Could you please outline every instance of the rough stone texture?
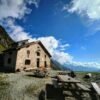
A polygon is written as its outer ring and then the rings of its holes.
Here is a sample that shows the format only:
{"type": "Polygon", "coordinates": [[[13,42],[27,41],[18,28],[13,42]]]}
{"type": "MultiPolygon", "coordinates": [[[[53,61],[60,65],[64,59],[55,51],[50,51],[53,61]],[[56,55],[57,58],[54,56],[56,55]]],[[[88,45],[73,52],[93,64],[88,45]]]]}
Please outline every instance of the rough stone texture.
{"type": "Polygon", "coordinates": [[[37,67],[37,58],[41,59],[40,60],[39,68],[46,68],[44,67],[49,68],[50,68],[50,63],[51,61],[49,56],[41,46],[40,44],[36,43],[34,44],[32,44],[28,46],[25,46],[21,48],[17,51],[12,51],[11,50],[12,54],[6,53],[4,59],[5,57],[4,62],[5,65],[3,66],[6,66],[8,68],[13,68],[14,70],[21,69],[19,70],[30,69],[36,69],[37,67]],[[25,64],[25,60],[30,60],[30,64],[25,64]],[[8,64],[8,58],[11,58],[11,64],[8,64]],[[40,56],[37,56],[37,52],[41,53],[40,54],[40,56]],[[46,67],[45,64],[45,60],[46,62],[46,67]]]}
{"type": "Polygon", "coordinates": [[[46,53],[44,51],[39,44],[36,44],[32,45],[28,46],[30,47],[25,47],[19,50],[17,54],[16,67],[16,69],[21,68],[21,69],[26,68],[37,68],[37,58],[41,59],[40,60],[40,67],[44,67],[44,61],[48,62],[47,63],[47,67],[50,67],[50,59],[46,53]],[[31,61],[32,62],[28,65],[25,65],[25,60],[27,60],[27,59],[31,61]],[[40,53],[40,56],[37,56],[37,49],[40,53]],[[27,52],[29,50],[30,52],[29,57],[27,53],[27,52]],[[45,57],[46,54],[46,59],[45,57]]]}

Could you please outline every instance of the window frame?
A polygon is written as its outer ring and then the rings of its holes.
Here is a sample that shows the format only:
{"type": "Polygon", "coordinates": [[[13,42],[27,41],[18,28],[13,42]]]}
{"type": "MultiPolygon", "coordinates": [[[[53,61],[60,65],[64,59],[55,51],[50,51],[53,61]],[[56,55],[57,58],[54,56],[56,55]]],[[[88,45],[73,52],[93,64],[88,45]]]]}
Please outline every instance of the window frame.
{"type": "Polygon", "coordinates": [[[35,53],[38,55],[36,56],[40,56],[40,52],[35,53]]]}
{"type": "Polygon", "coordinates": [[[31,60],[29,59],[25,59],[25,65],[30,65],[31,64],[31,60]]]}

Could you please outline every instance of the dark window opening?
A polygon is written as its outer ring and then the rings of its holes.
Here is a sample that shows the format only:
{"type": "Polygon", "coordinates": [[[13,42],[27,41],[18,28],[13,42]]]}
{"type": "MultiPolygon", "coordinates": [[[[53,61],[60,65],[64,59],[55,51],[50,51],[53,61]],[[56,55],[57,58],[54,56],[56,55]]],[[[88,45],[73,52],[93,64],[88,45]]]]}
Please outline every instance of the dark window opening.
{"type": "Polygon", "coordinates": [[[47,67],[47,63],[48,62],[44,61],[44,67],[47,67]]]}
{"type": "Polygon", "coordinates": [[[25,60],[25,65],[30,65],[31,61],[29,60],[25,60]]]}
{"type": "Polygon", "coordinates": [[[8,58],[8,64],[11,64],[11,58],[8,58]]]}
{"type": "Polygon", "coordinates": [[[46,59],[46,54],[45,57],[46,59]]]}
{"type": "Polygon", "coordinates": [[[41,59],[37,58],[37,67],[41,66],[40,65],[40,60],[41,59]]]}
{"type": "Polygon", "coordinates": [[[28,45],[25,47],[28,48],[30,46],[28,45]]]}
{"type": "Polygon", "coordinates": [[[39,47],[40,46],[36,47],[39,48],[39,47]]]}
{"type": "Polygon", "coordinates": [[[40,52],[37,52],[37,56],[40,56],[40,52]]]}
{"type": "Polygon", "coordinates": [[[29,59],[30,52],[31,51],[27,50],[27,56],[29,59]]]}
{"type": "Polygon", "coordinates": [[[25,42],[23,42],[22,45],[25,45],[25,42]]]}
{"type": "Polygon", "coordinates": [[[12,52],[9,52],[9,55],[12,55],[12,52]]]}

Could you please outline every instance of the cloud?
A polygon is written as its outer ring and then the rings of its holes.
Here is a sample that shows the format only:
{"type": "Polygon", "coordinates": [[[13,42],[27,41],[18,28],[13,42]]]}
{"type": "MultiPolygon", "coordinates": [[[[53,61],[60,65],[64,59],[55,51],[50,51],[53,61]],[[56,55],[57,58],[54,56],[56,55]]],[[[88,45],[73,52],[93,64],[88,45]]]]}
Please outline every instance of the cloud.
{"type": "Polygon", "coordinates": [[[82,16],[86,16],[91,20],[100,20],[100,0],[72,0],[69,5],[65,5],[64,7],[65,11],[67,8],[68,12],[73,13],[75,12],[76,13],[82,16]]]}
{"type": "Polygon", "coordinates": [[[23,17],[25,14],[29,14],[31,11],[31,9],[27,7],[27,4],[32,5],[30,4],[34,4],[37,8],[38,6],[39,0],[0,0],[0,20],[6,18],[10,17],[18,19],[23,18],[23,17]]]}
{"type": "Polygon", "coordinates": [[[48,36],[46,37],[33,38],[33,40],[40,40],[51,54],[53,59],[56,60],[62,64],[64,64],[68,62],[72,61],[73,58],[69,53],[62,51],[62,46],[64,50],[67,46],[68,49],[69,45],[70,44],[62,44],[61,41],[56,39],[56,38],[52,36],[48,36]]]}
{"type": "Polygon", "coordinates": [[[60,44],[60,50],[63,51],[67,49],[69,46],[70,48],[70,44],[66,43],[67,44],[62,44],[64,45],[60,44]]]}
{"type": "Polygon", "coordinates": [[[53,59],[57,61],[62,64],[65,64],[71,62],[73,58],[74,57],[69,54],[70,53],[59,51],[61,50],[55,50],[55,53],[53,55],[53,59]]]}
{"type": "Polygon", "coordinates": [[[6,28],[9,33],[10,36],[15,40],[22,40],[28,38],[28,39],[32,39],[32,35],[31,37],[30,33],[25,32],[22,26],[21,26],[17,24],[16,23],[16,19],[22,19],[24,18],[26,14],[30,14],[32,10],[28,5],[32,5],[32,4],[36,6],[34,7],[38,8],[39,4],[39,1],[41,0],[0,0],[0,24],[6,28]]]}
{"type": "Polygon", "coordinates": [[[6,19],[6,23],[4,24],[6,28],[9,33],[9,34],[12,38],[13,40],[18,41],[20,40],[29,39],[30,43],[32,41],[36,41],[40,40],[44,45],[50,53],[52,55],[52,59],[56,60],[62,64],[66,64],[64,63],[72,61],[72,57],[73,58],[69,53],[63,51],[70,47],[70,44],[66,43],[64,45],[60,39],[56,39],[54,36],[50,36],[44,37],[33,38],[32,35],[31,35],[28,33],[24,31],[23,27],[19,26],[20,25],[15,24],[15,20],[10,19],[6,19]]]}
{"type": "Polygon", "coordinates": [[[9,33],[10,36],[15,40],[22,40],[27,38],[30,39],[33,37],[30,35],[30,33],[25,32],[22,26],[19,25],[15,23],[16,21],[16,19],[23,19],[25,15],[26,14],[30,14],[32,10],[33,9],[30,9],[28,5],[33,5],[31,4],[35,5],[36,8],[38,8],[39,2],[39,0],[0,0],[0,24],[6,28],[9,33]]]}
{"type": "MultiPolygon", "coordinates": [[[[19,40],[30,39],[31,40],[32,39],[32,35],[30,35],[30,34],[24,31],[23,27],[22,27],[16,24],[15,24],[15,20],[12,19],[7,19],[5,20],[5,23],[2,24],[5,26],[9,35],[11,36],[12,39],[16,41],[19,41],[19,40]]],[[[3,21],[4,22],[4,21],[3,21]]]]}
{"type": "MultiPolygon", "coordinates": [[[[79,66],[80,65],[84,66],[84,67],[90,66],[91,67],[91,66],[94,66],[94,67],[99,67],[100,64],[99,63],[94,63],[92,62],[92,63],[81,63],[81,62],[75,62],[75,61],[73,61],[73,56],[66,52],[65,51],[68,48],[70,47],[70,44],[66,43],[64,44],[62,43],[63,42],[55,38],[54,36],[40,37],[39,38],[33,38],[32,35],[30,34],[31,33],[25,32],[24,28],[16,23],[16,19],[23,19],[25,17],[26,14],[30,14],[32,10],[32,9],[29,8],[29,6],[26,5],[31,5],[31,4],[34,4],[37,9],[39,5],[38,4],[39,4],[39,0],[0,0],[0,22],[2,25],[5,26],[8,32],[9,32],[9,34],[14,40],[19,41],[19,40],[23,40],[23,39],[30,39],[30,41],[39,40],[44,44],[45,47],[47,48],[48,51],[51,53],[53,59],[56,60],[62,64],[66,64],[66,63],[72,63],[73,65],[79,66]]],[[[68,10],[69,12],[73,13],[73,12],[77,12],[78,14],[82,15],[83,11],[90,19],[96,19],[96,20],[99,19],[99,14],[97,14],[98,15],[98,17],[94,16],[91,17],[90,14],[87,13],[90,13],[90,11],[92,12],[92,10],[89,11],[89,10],[85,9],[85,7],[83,7],[84,8],[84,10],[82,8],[80,8],[80,4],[81,4],[81,6],[83,6],[83,4],[84,4],[84,6],[86,6],[86,8],[91,9],[87,7],[88,6],[88,2],[87,1],[90,1],[90,0],[87,0],[86,2],[83,2],[83,0],[74,0],[71,2],[71,5],[69,9],[68,8],[66,9],[66,7],[68,7],[68,5],[65,7],[64,10],[68,10]],[[86,3],[87,2],[87,5],[85,5],[84,3],[86,3]],[[79,2],[78,5],[77,5],[77,2],[79,2]],[[83,4],[80,3],[82,2],[83,4]],[[76,7],[76,5],[78,6],[76,7]],[[79,1],[80,1],[80,2],[79,1]]],[[[98,10],[95,10],[96,13],[98,12],[98,10]]],[[[98,3],[99,1],[97,0],[96,2],[98,3]],[[98,1],[98,2],[97,1],[98,1]]],[[[94,3],[94,5],[97,5],[94,3]]],[[[92,7],[93,5],[91,6],[92,7]]],[[[98,5],[97,8],[98,8],[98,5]]],[[[92,1],[93,2],[93,0],[92,1]]],[[[96,9],[96,8],[95,8],[96,9]]]]}
{"type": "Polygon", "coordinates": [[[58,40],[54,37],[53,36],[41,37],[37,38],[33,38],[31,34],[30,36],[30,33],[24,31],[24,28],[16,23],[16,19],[23,19],[25,15],[25,14],[29,14],[31,13],[31,9],[28,7],[27,6],[28,3],[29,5],[34,4],[38,9],[38,6],[39,0],[1,0],[0,3],[0,22],[7,30],[7,31],[12,38],[13,40],[17,41],[26,39],[30,39],[30,41],[39,40],[42,42],[51,54],[53,59],[57,60],[58,61],[62,64],[63,64],[69,61],[69,63],[72,59],[72,56],[69,54],[64,52],[64,50],[70,46],[69,44],[62,44],[60,40],[58,40]]]}

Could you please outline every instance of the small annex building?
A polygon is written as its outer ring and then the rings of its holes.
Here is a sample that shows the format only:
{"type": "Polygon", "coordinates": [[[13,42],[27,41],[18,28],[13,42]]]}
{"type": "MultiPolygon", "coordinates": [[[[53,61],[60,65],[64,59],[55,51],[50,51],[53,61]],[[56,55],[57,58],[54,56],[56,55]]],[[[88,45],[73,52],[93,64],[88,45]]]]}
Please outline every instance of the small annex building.
{"type": "Polygon", "coordinates": [[[24,40],[22,41],[16,42],[12,44],[11,48],[8,49],[4,51],[4,65],[5,69],[6,69],[10,71],[20,71],[30,69],[45,68],[50,68],[51,66],[51,56],[47,49],[44,46],[41,41],[32,42],[28,42],[28,40],[24,40]]]}

